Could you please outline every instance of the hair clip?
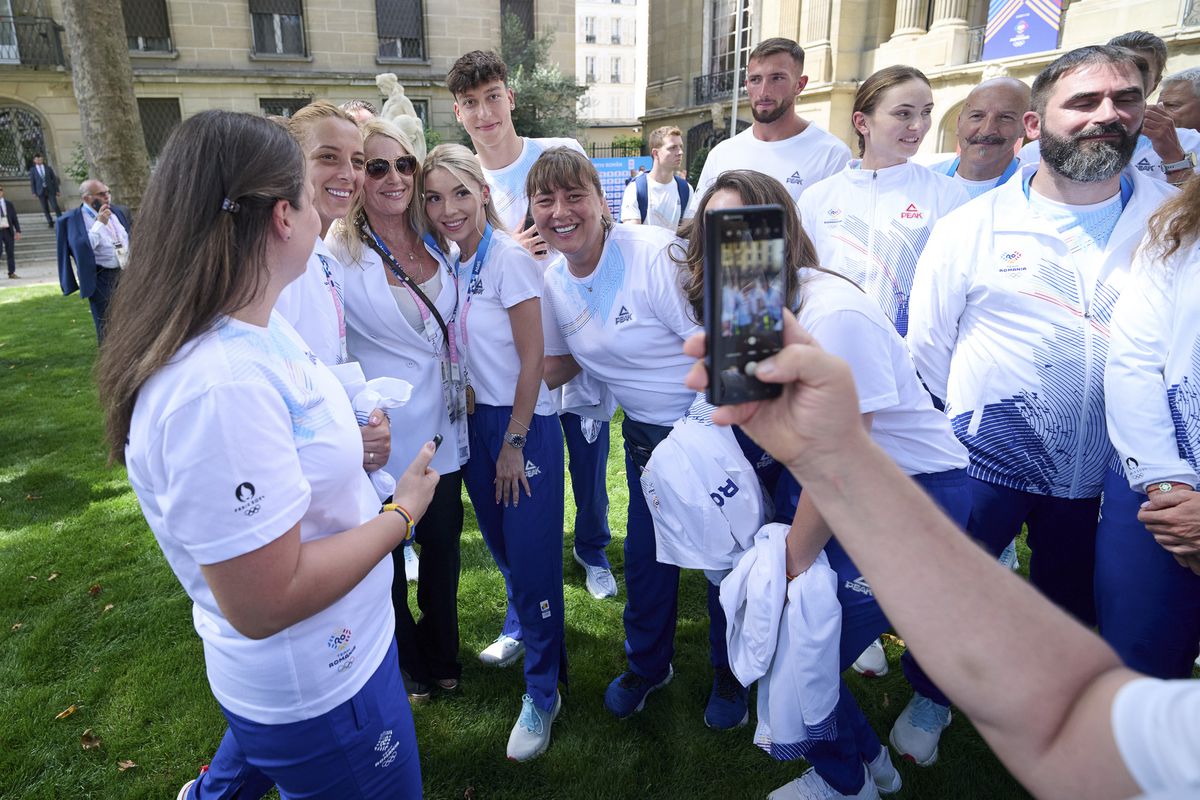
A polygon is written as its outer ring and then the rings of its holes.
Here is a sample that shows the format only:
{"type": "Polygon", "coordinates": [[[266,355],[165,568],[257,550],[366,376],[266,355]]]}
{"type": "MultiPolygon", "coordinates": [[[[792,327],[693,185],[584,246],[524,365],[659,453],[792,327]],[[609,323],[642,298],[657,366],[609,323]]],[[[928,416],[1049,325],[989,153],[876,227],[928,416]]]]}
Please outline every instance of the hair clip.
{"type": "Polygon", "coordinates": [[[240,208],[240,204],[226,197],[223,199],[220,210],[228,212],[231,214],[236,214],[240,208]]]}

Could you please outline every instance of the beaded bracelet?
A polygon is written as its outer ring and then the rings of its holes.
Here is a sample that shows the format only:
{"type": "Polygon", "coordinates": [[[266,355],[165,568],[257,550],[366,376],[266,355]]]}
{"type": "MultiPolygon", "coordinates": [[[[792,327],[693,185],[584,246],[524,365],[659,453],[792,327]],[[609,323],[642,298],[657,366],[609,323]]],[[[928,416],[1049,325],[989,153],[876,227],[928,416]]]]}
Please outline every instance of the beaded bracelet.
{"type": "Polygon", "coordinates": [[[403,542],[411,539],[415,530],[415,523],[411,514],[403,507],[395,503],[387,503],[382,506],[380,510],[381,514],[389,511],[393,511],[400,515],[405,521],[406,525],[406,530],[403,542]]]}

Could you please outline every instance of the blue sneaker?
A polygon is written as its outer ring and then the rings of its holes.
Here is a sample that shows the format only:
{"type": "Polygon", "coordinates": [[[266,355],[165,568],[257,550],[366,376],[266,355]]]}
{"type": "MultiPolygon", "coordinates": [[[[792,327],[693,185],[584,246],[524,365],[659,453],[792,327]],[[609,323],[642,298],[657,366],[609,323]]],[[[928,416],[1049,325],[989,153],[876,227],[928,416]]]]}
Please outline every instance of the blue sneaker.
{"type": "Polygon", "coordinates": [[[748,721],[748,689],[742,686],[728,666],[715,668],[713,685],[704,714],[704,721],[709,728],[717,730],[728,730],[744,726],[748,721]]]}
{"type": "Polygon", "coordinates": [[[669,663],[668,672],[662,681],[655,683],[631,671],[624,672],[611,682],[606,690],[604,703],[607,709],[619,719],[624,719],[642,710],[649,693],[668,684],[673,679],[673,668],[669,663]]]}
{"type": "Polygon", "coordinates": [[[896,721],[890,733],[889,739],[892,745],[903,758],[921,766],[930,766],[938,760],[938,742],[943,731],[950,723],[952,718],[950,708],[939,704],[919,693],[915,693],[896,721]]]}

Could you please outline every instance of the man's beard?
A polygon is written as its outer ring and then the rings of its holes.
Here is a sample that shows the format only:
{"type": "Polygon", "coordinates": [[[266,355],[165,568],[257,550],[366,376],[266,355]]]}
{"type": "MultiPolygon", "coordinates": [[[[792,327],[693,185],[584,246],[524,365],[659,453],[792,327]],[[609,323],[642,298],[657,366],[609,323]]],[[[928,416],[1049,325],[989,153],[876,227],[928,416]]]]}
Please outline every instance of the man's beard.
{"type": "Polygon", "coordinates": [[[1070,180],[1087,183],[1107,180],[1118,174],[1129,162],[1136,147],[1140,130],[1132,134],[1121,124],[1115,122],[1090,127],[1069,137],[1058,137],[1043,126],[1039,140],[1040,158],[1057,172],[1070,180]],[[1099,134],[1111,134],[1121,137],[1118,142],[1082,141],[1087,138],[1099,134]]]}
{"type": "Polygon", "coordinates": [[[757,123],[766,124],[770,124],[780,119],[786,114],[794,110],[795,99],[793,97],[791,102],[780,103],[773,109],[767,112],[760,112],[757,107],[752,106],[752,116],[757,123]]]}

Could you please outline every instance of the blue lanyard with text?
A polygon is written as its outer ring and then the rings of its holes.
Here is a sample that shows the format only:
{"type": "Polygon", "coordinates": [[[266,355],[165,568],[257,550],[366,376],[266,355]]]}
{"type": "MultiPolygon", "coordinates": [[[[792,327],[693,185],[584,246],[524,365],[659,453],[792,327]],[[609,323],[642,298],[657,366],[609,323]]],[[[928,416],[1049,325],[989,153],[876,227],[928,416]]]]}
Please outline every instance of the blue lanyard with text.
{"type": "Polygon", "coordinates": [[[481,240],[477,248],[474,258],[466,295],[458,314],[460,330],[459,343],[465,349],[468,345],[467,318],[475,285],[484,264],[493,233],[493,229],[490,223],[486,223],[481,240]]]}
{"type": "MultiPolygon", "coordinates": [[[[1124,210],[1132,196],[1134,189],[1132,182],[1127,175],[1122,174],[1120,177],[1120,200],[1122,211],[1124,210]]],[[[1023,181],[1023,191],[1028,201],[1030,198],[1030,188],[1031,180],[1036,173],[1036,169],[1030,176],[1023,181]]]]}
{"type": "MultiPolygon", "coordinates": [[[[1019,159],[1014,158],[1002,174],[997,180],[993,187],[999,186],[1007,182],[1013,175],[1016,171],[1019,165],[1019,159]]],[[[952,162],[946,172],[947,177],[954,177],[960,164],[961,158],[957,156],[952,162]]]]}

